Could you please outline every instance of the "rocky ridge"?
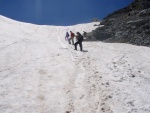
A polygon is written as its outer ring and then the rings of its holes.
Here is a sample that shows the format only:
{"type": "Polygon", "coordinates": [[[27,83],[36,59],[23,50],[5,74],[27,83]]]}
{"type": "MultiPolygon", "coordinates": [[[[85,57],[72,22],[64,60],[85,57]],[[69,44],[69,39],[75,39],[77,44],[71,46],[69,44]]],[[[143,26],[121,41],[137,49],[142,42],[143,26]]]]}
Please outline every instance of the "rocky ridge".
{"type": "Polygon", "coordinates": [[[150,46],[150,0],[136,0],[128,6],[109,15],[101,21],[100,27],[87,34],[90,40],[99,40],[107,42],[114,42],[127,43],[144,46],[150,46]]]}

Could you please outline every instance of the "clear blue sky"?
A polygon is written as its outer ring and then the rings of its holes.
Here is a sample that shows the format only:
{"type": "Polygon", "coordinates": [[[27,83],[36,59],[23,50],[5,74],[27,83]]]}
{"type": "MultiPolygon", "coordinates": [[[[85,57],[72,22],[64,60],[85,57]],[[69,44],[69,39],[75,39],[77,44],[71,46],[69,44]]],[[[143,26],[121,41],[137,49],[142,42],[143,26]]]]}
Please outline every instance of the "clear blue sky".
{"type": "Polygon", "coordinates": [[[48,25],[61,25],[65,26],[68,25],[72,25],[80,23],[85,23],[89,22],[94,18],[102,19],[109,14],[130,4],[133,0],[0,0],[0,15],[7,16],[5,17],[11,18],[15,20],[31,23],[37,24],[48,25]]]}

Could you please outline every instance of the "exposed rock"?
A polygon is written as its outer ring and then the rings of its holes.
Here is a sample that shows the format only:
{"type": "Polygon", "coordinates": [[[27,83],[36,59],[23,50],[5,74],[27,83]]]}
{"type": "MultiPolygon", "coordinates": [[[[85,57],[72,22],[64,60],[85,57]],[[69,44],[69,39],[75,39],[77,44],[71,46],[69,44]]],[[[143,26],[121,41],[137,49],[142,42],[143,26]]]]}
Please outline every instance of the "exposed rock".
{"type": "Polygon", "coordinates": [[[93,18],[92,21],[93,22],[99,22],[101,21],[97,18],[93,18]]]}
{"type": "Polygon", "coordinates": [[[138,45],[146,46],[150,46],[150,0],[136,0],[128,6],[109,15],[101,21],[101,25],[104,25],[99,27],[90,33],[91,34],[89,39],[92,40],[99,40],[107,42],[113,42],[128,43],[138,45]]]}

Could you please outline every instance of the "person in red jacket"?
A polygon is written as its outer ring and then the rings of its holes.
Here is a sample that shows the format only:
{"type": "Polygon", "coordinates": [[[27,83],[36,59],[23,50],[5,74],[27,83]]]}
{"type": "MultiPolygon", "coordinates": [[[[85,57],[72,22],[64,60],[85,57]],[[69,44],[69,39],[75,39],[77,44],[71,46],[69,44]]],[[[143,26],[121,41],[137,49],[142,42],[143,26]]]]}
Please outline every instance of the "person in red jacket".
{"type": "Polygon", "coordinates": [[[70,38],[68,39],[69,43],[70,44],[71,44],[70,40],[72,40],[72,45],[74,45],[74,36],[75,36],[73,32],[71,30],[70,32],[70,38]]]}

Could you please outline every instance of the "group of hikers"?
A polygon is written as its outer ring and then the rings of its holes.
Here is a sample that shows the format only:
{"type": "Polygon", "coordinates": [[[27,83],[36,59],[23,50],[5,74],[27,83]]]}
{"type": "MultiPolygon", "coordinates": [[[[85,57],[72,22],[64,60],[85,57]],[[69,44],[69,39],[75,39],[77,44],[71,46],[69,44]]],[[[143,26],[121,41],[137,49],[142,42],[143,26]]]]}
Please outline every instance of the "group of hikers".
{"type": "Polygon", "coordinates": [[[66,32],[65,40],[69,40],[68,41],[70,45],[72,41],[72,45],[74,45],[75,49],[73,50],[77,50],[77,46],[79,43],[80,49],[80,51],[83,51],[82,42],[83,41],[83,36],[84,36],[86,35],[86,32],[83,31],[83,35],[82,37],[81,33],[79,32],[77,32],[76,35],[71,31],[70,32],[70,36],[68,32],[66,32]],[[74,44],[74,37],[76,37],[76,41],[74,44]]]}

